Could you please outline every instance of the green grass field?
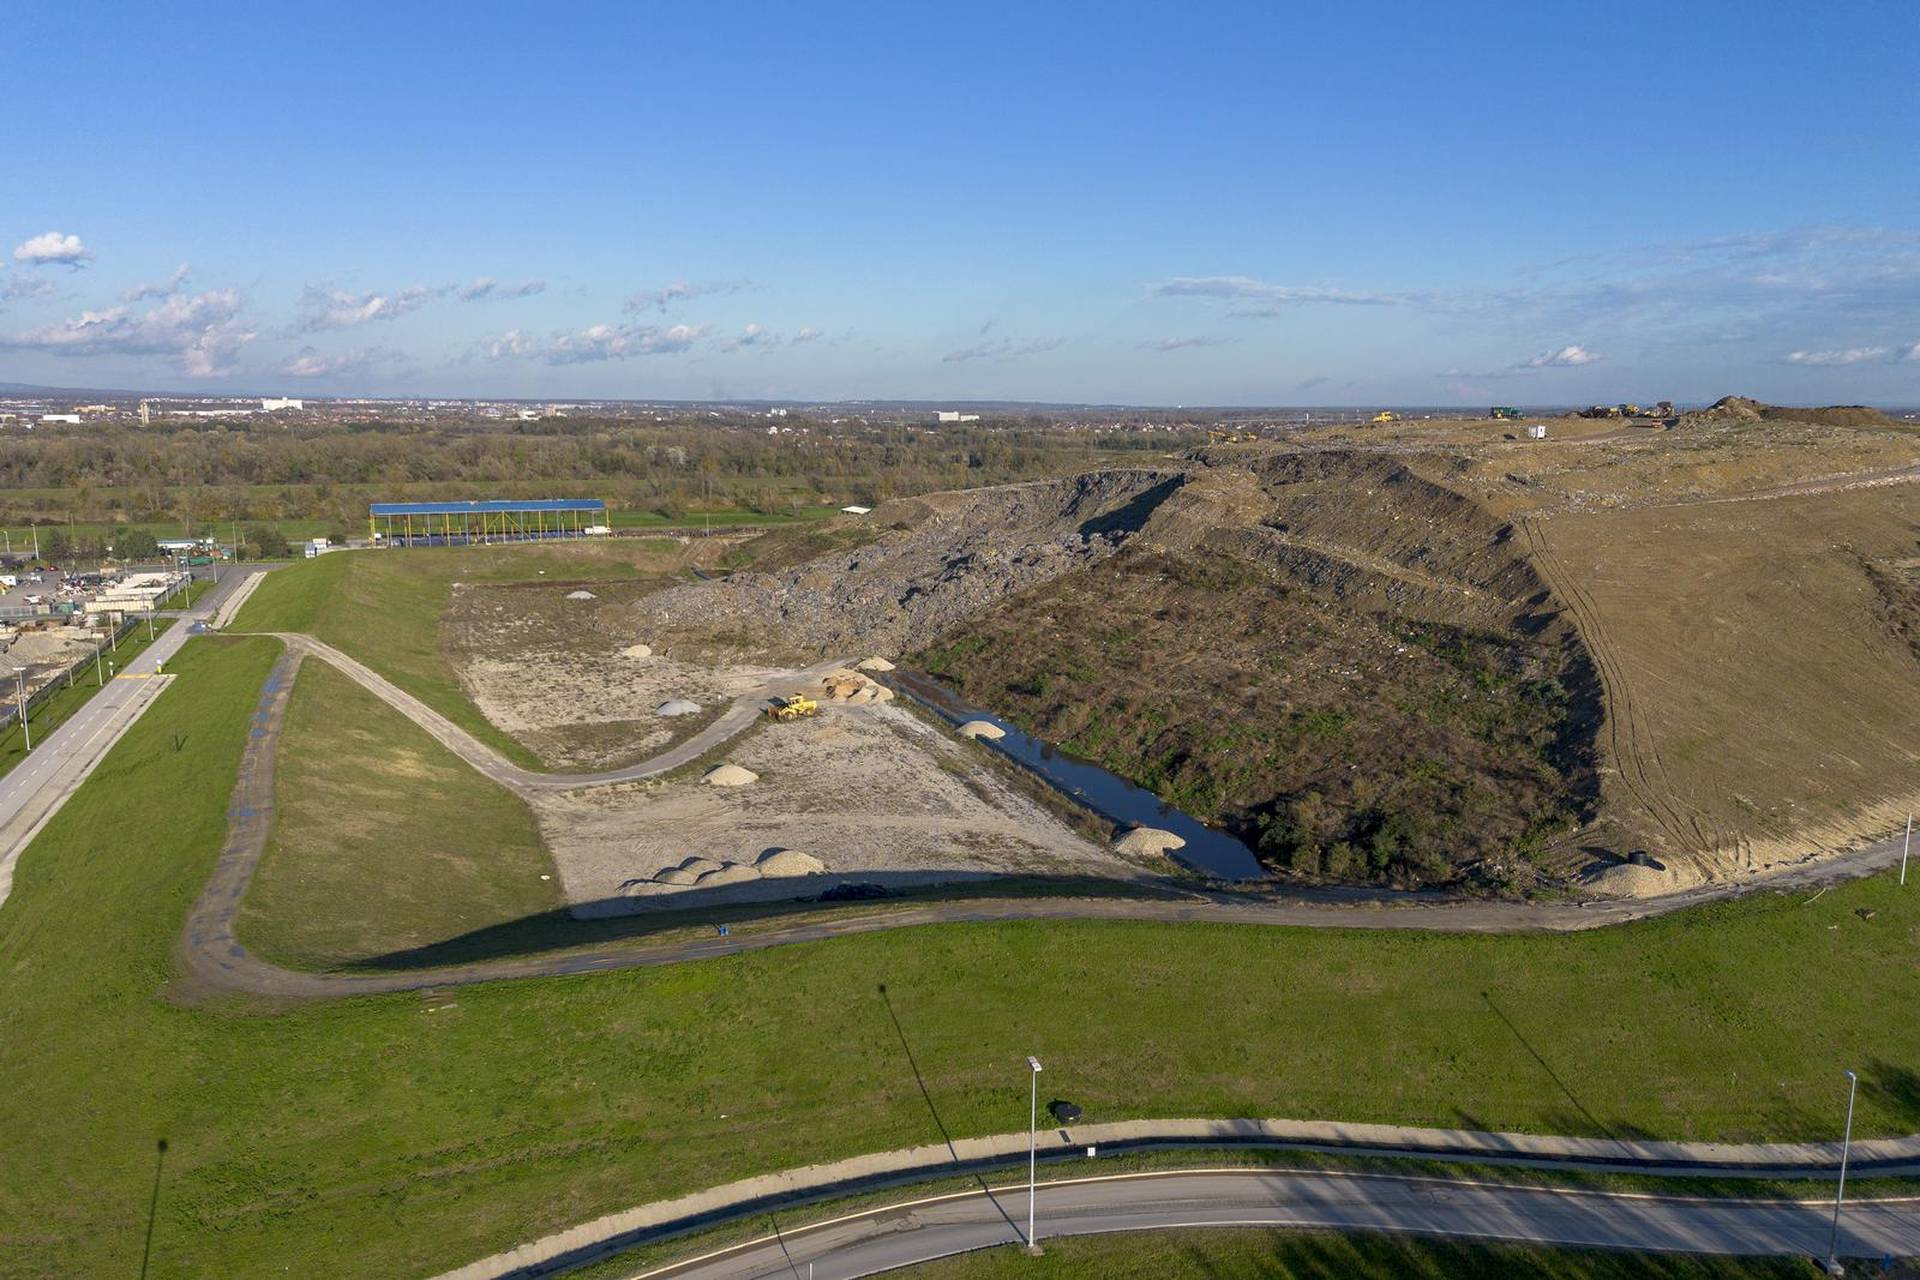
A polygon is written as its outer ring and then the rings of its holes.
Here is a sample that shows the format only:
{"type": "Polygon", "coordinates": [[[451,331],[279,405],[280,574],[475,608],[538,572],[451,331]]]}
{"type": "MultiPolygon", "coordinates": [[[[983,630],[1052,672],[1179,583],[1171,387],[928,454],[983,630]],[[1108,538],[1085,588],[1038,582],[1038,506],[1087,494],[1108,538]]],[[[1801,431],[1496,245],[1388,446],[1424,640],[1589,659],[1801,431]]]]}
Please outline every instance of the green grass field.
{"type": "Polygon", "coordinates": [[[1594,934],[1504,938],[1089,922],[927,927],[662,968],[493,984],[273,1010],[236,1002],[198,1008],[170,998],[171,953],[185,912],[218,854],[235,766],[276,645],[268,639],[212,638],[190,642],[172,668],[180,675],[22,859],[0,922],[0,1109],[0,1277],[137,1273],[159,1174],[149,1275],[426,1274],[616,1208],[757,1172],[1024,1124],[1026,1052],[1048,1061],[1050,1087],[1098,1120],[1157,1115],[1284,1115],[1562,1132],[1763,1139],[1831,1137],[1844,1105],[1842,1065],[1862,1072],[1857,1136],[1920,1131],[1920,1025],[1904,1014],[1920,997],[1920,895],[1885,876],[1832,889],[1815,900],[1770,896],[1594,934]]]}
{"type": "Polygon", "coordinates": [[[666,555],[673,544],[658,548],[645,539],[634,541],[527,544],[505,547],[427,548],[398,551],[339,552],[296,563],[268,575],[240,611],[230,629],[237,631],[284,631],[309,633],[362,661],[521,765],[539,768],[536,755],[488,721],[468,699],[442,649],[440,627],[455,582],[519,581],[546,573],[557,581],[579,576],[601,579],[639,576],[648,560],[666,555]]]}
{"type": "Polygon", "coordinates": [[[1815,1274],[1804,1258],[1725,1258],[1683,1255],[1656,1255],[1428,1240],[1418,1238],[1249,1229],[1215,1229],[1067,1238],[1044,1241],[1045,1255],[1037,1260],[1011,1248],[999,1248],[906,1269],[899,1274],[917,1280],[1151,1280],[1409,1280],[1416,1277],[1477,1277],[1498,1280],[1551,1276],[1564,1280],[1796,1280],[1815,1274]]]}
{"type": "Polygon", "coordinates": [[[324,968],[439,941],[450,936],[550,911],[563,905],[553,868],[525,803],[471,769],[416,725],[322,661],[305,662],[294,687],[276,769],[276,825],[236,923],[238,938],[256,953],[295,967],[324,968]]]}

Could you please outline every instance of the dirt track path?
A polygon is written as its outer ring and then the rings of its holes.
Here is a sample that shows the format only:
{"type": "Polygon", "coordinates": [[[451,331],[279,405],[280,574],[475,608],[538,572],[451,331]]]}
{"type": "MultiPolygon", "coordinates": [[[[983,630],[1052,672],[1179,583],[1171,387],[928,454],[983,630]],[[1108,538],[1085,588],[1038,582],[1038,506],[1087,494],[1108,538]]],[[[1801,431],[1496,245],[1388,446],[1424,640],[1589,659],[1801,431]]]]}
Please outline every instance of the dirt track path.
{"type": "Polygon", "coordinates": [[[419,725],[444,746],[493,781],[523,796],[531,792],[574,790],[659,776],[691,763],[755,723],[769,697],[816,688],[823,675],[846,664],[846,659],[825,660],[735,699],[727,711],[695,735],[646,760],[614,770],[579,774],[549,773],[525,769],[506,759],[500,752],[365,665],[328,644],[305,634],[270,632],[292,651],[323,659],[419,725]]]}
{"type": "Polygon", "coordinates": [[[1075,898],[931,901],[855,910],[797,906],[791,917],[724,937],[639,939],[578,951],[526,954],[461,966],[340,974],[288,970],[249,953],[233,935],[233,921],[272,830],[273,771],[289,696],[301,661],[326,647],[290,643],[263,686],[235,782],[224,849],[177,942],[175,998],[189,1002],[236,993],[290,1000],[326,999],[527,977],[559,976],[674,963],[919,925],[1027,920],[1095,919],[1330,928],[1401,929],[1476,933],[1571,932],[1616,925],[1765,889],[1803,887],[1861,876],[1895,864],[1901,855],[1897,837],[1831,858],[1816,859],[1764,881],[1713,885],[1659,898],[1540,904],[1462,900],[1431,894],[1342,889],[1263,896],[1194,893],[1180,900],[1075,898]]]}

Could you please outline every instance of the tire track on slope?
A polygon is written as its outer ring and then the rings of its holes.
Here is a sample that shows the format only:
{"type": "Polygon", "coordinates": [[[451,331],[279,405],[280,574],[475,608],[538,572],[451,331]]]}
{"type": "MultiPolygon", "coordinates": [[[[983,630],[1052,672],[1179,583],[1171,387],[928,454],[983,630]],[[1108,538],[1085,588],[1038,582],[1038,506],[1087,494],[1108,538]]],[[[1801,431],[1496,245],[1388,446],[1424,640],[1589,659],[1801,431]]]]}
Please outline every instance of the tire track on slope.
{"type": "Polygon", "coordinates": [[[1697,822],[1690,823],[1667,798],[1674,786],[1657,751],[1642,741],[1652,737],[1639,722],[1623,663],[1601,621],[1597,605],[1564,564],[1548,549],[1529,518],[1523,517],[1516,521],[1527,539],[1529,553],[1548,576],[1550,586],[1564,598],[1600,674],[1606,714],[1608,744],[1618,776],[1639,805],[1666,835],[1684,848],[1691,824],[1693,840],[1707,841],[1697,822]],[[1647,767],[1650,758],[1660,777],[1656,778],[1647,767]]]}

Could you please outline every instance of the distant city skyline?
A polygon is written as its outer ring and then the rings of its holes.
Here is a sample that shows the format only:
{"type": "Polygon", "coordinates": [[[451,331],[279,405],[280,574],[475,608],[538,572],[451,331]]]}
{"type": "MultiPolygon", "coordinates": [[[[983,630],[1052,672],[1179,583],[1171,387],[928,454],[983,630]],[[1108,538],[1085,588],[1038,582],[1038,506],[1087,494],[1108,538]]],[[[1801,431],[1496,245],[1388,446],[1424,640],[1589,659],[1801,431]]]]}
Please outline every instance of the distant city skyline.
{"type": "Polygon", "coordinates": [[[1564,404],[1748,394],[1783,402],[1920,403],[1920,197],[1911,9],[1872,2],[1835,9],[1622,5],[1601,12],[1351,4],[1330,13],[1219,5],[1155,14],[983,5],[960,11],[686,10],[341,5],[291,16],[249,6],[204,6],[192,16],[83,2],[24,32],[17,60],[60,86],[22,101],[0,213],[0,381],[74,387],[517,398],[998,400],[1155,405],[1564,404]]]}

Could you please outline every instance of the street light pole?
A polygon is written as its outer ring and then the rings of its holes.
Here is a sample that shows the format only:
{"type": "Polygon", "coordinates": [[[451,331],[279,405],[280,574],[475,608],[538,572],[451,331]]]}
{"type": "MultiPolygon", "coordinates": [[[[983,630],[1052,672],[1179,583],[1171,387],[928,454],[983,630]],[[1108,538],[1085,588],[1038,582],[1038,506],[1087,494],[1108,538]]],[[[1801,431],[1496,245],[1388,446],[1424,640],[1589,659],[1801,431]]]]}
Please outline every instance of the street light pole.
{"type": "Polygon", "coordinates": [[[25,749],[30,752],[32,748],[30,723],[27,717],[24,695],[24,673],[27,668],[16,666],[17,700],[25,741],[25,749]]]}
{"type": "Polygon", "coordinates": [[[1027,1236],[1028,1251],[1037,1251],[1036,1226],[1037,1103],[1037,1077],[1043,1068],[1036,1057],[1029,1055],[1027,1059],[1030,1075],[1030,1140],[1029,1163],[1029,1218],[1027,1236]]]}
{"type": "Polygon", "coordinates": [[[1850,1134],[1857,1088],[1857,1077],[1854,1071],[1848,1069],[1845,1074],[1849,1082],[1849,1097],[1846,1122],[1843,1138],[1843,1149],[1831,1229],[1827,1266],[1829,1274],[1835,1274],[1838,1233],[1850,1147],[1850,1134]]]}
{"type": "Polygon", "coordinates": [[[1904,886],[1907,876],[1908,856],[1910,849],[1913,824],[1913,817],[1910,813],[1907,821],[1905,839],[1903,845],[1899,884],[1904,886]]]}

